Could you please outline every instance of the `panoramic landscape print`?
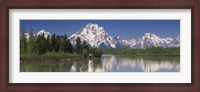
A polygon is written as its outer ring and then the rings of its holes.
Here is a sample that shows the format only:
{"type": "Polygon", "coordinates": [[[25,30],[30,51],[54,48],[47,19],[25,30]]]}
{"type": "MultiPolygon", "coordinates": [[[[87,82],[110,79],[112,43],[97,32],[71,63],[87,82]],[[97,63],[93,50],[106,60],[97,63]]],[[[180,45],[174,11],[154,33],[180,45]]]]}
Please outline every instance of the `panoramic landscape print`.
{"type": "Polygon", "coordinates": [[[20,20],[20,72],[180,72],[180,20],[20,20]]]}

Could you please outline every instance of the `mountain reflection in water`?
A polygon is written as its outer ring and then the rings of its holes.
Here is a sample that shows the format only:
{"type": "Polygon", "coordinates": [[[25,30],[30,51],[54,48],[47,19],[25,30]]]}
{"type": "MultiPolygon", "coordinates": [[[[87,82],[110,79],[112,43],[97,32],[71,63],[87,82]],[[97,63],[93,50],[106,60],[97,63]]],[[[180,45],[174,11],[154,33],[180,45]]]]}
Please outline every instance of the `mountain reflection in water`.
{"type": "Polygon", "coordinates": [[[178,56],[131,56],[111,55],[104,55],[100,58],[102,59],[93,60],[72,62],[54,63],[47,64],[43,63],[29,64],[22,64],[20,67],[20,71],[23,72],[180,72],[180,57],[178,56]]]}

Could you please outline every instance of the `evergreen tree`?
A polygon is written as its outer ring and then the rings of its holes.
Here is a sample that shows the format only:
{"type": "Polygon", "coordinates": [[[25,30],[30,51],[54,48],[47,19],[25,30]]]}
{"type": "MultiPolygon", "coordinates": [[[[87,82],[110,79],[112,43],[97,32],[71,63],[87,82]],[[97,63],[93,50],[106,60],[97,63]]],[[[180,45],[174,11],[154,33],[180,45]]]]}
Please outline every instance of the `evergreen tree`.
{"type": "Polygon", "coordinates": [[[100,48],[96,48],[96,46],[94,49],[93,56],[97,57],[101,57],[102,53],[103,53],[101,49],[100,48]]]}
{"type": "Polygon", "coordinates": [[[30,54],[36,54],[37,52],[37,45],[34,35],[33,37],[33,32],[32,34],[33,29],[31,27],[31,30],[29,34],[29,37],[27,43],[27,53],[30,54]]]}
{"type": "Polygon", "coordinates": [[[77,54],[81,54],[81,50],[82,46],[81,48],[81,42],[80,37],[77,37],[76,42],[75,50],[77,54]]]}
{"type": "Polygon", "coordinates": [[[84,48],[88,48],[87,42],[84,40],[82,46],[84,48]]]}
{"type": "Polygon", "coordinates": [[[67,50],[69,53],[73,53],[74,51],[74,49],[69,39],[67,41],[67,50]]]}
{"type": "Polygon", "coordinates": [[[47,51],[46,43],[45,38],[43,33],[42,35],[38,35],[37,39],[36,43],[37,41],[38,46],[38,50],[39,54],[45,54],[47,51]]]}
{"type": "Polygon", "coordinates": [[[60,51],[61,41],[61,36],[60,35],[56,35],[55,44],[55,52],[59,52],[60,51]]]}
{"type": "Polygon", "coordinates": [[[50,44],[51,44],[50,48],[50,52],[54,52],[56,47],[56,37],[55,33],[54,33],[51,38],[50,44]]]}
{"type": "Polygon", "coordinates": [[[26,53],[27,43],[26,34],[25,36],[26,31],[24,27],[23,30],[22,34],[20,38],[20,53],[26,53]]]}
{"type": "Polygon", "coordinates": [[[67,35],[65,34],[63,38],[62,50],[66,53],[67,51],[68,53],[68,45],[67,47],[68,44],[67,39],[67,35]]]}
{"type": "Polygon", "coordinates": [[[50,40],[50,36],[48,35],[46,39],[46,47],[48,52],[51,52],[51,45],[50,40]]]}
{"type": "Polygon", "coordinates": [[[82,45],[83,50],[82,51],[83,56],[86,57],[87,57],[89,52],[89,48],[86,41],[84,41],[82,45]]]}

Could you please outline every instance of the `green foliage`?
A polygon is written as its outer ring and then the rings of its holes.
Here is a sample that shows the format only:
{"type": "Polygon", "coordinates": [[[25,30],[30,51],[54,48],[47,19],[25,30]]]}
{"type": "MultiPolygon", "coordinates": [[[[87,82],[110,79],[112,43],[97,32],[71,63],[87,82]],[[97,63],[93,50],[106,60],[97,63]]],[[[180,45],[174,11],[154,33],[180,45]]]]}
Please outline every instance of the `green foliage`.
{"type": "Polygon", "coordinates": [[[64,53],[68,52],[68,46],[67,35],[65,34],[62,38],[62,43],[61,47],[62,51],[66,52],[64,53]]]}
{"type": "Polygon", "coordinates": [[[81,54],[82,50],[81,42],[80,37],[77,37],[76,42],[75,50],[77,54],[81,54]]]}
{"type": "Polygon", "coordinates": [[[23,28],[22,36],[20,38],[20,53],[26,53],[27,42],[26,35],[25,37],[26,30],[23,28]]]}
{"type": "Polygon", "coordinates": [[[56,35],[56,37],[55,42],[56,40],[55,45],[55,50],[54,48],[55,52],[59,52],[60,51],[60,47],[62,43],[61,38],[61,36],[60,35],[56,35]]]}
{"type": "Polygon", "coordinates": [[[26,31],[24,28],[22,34],[20,37],[20,54],[39,55],[45,54],[50,52],[51,53],[65,53],[65,54],[69,53],[73,53],[74,51],[74,49],[69,39],[67,39],[67,35],[66,34],[62,36],[54,34],[50,37],[49,35],[45,38],[44,34],[38,35],[39,36],[34,36],[32,32],[32,27],[30,30],[29,36],[27,39],[25,34],[26,32],[26,31]]]}
{"type": "Polygon", "coordinates": [[[94,56],[97,57],[101,57],[102,53],[102,50],[98,48],[95,48],[94,51],[94,56]]]}
{"type": "Polygon", "coordinates": [[[55,33],[54,33],[51,38],[50,45],[51,43],[50,50],[48,51],[53,52],[54,52],[56,47],[56,37],[55,33]]]}
{"type": "Polygon", "coordinates": [[[33,35],[32,31],[28,34],[30,35],[28,40],[27,43],[27,53],[30,54],[37,54],[38,52],[37,48],[38,50],[38,46],[36,42],[36,39],[33,35]]]}
{"type": "Polygon", "coordinates": [[[38,52],[38,54],[45,54],[47,51],[47,46],[46,48],[47,45],[46,40],[44,36],[44,34],[40,35],[38,35],[37,38],[36,42],[38,46],[38,50],[37,48],[38,52]]]}
{"type": "Polygon", "coordinates": [[[92,47],[92,49],[91,47],[89,51],[90,53],[91,54],[95,57],[101,57],[101,56],[103,53],[102,49],[94,47],[92,47]]]}
{"type": "MultiPolygon", "coordinates": [[[[26,30],[24,28],[22,35],[20,37],[20,54],[37,55],[44,55],[48,53],[64,53],[65,54],[74,53],[74,52],[80,56],[88,57],[89,51],[90,49],[86,41],[81,42],[81,39],[78,37],[76,40],[76,45],[74,49],[73,47],[69,39],[68,39],[66,34],[64,35],[57,35],[54,33],[50,38],[49,34],[45,39],[45,34],[41,34],[37,36],[34,36],[32,32],[33,29],[31,27],[30,31],[29,36],[27,39],[25,34],[26,32],[26,30]]],[[[93,51],[91,54],[96,57],[101,57],[102,51],[101,49],[97,48],[92,48],[92,52],[93,51]]],[[[56,54],[52,54],[54,55],[56,54]]]]}
{"type": "Polygon", "coordinates": [[[72,53],[74,52],[74,49],[69,39],[67,41],[67,47],[66,45],[67,49],[67,52],[72,53]]]}
{"type": "Polygon", "coordinates": [[[67,39],[67,35],[65,34],[62,39],[62,46],[61,44],[62,51],[64,51],[66,53],[73,53],[73,47],[69,39],[67,39]]]}
{"type": "Polygon", "coordinates": [[[108,49],[104,49],[103,53],[106,54],[114,54],[125,55],[129,54],[127,55],[180,55],[180,47],[163,48],[159,47],[153,47],[151,48],[143,48],[145,49],[139,48],[126,48],[114,49],[110,48],[108,49]]]}
{"type": "Polygon", "coordinates": [[[89,48],[86,41],[84,41],[82,45],[82,50],[83,48],[82,53],[85,58],[86,57],[87,57],[89,52],[89,48]]]}
{"type": "Polygon", "coordinates": [[[48,35],[45,41],[47,50],[48,51],[46,52],[51,51],[51,45],[50,36],[48,35]]]}
{"type": "Polygon", "coordinates": [[[129,48],[111,49],[113,48],[103,49],[103,50],[94,46],[95,47],[89,47],[86,41],[81,42],[81,40],[78,36],[76,40],[76,45],[74,49],[73,47],[69,39],[68,39],[66,34],[64,35],[59,35],[53,34],[50,38],[49,34],[46,39],[43,34],[36,36],[34,36],[32,32],[32,28],[29,34],[29,38],[27,39],[25,34],[27,30],[23,29],[22,35],[20,37],[20,54],[37,54],[39,55],[49,53],[64,53],[64,54],[76,52],[76,54],[78,54],[84,56],[85,58],[89,55],[87,54],[91,54],[95,57],[101,57],[102,54],[111,54],[130,55],[180,55],[180,47],[164,48],[159,47],[145,48],[144,49],[138,48],[129,48]]]}

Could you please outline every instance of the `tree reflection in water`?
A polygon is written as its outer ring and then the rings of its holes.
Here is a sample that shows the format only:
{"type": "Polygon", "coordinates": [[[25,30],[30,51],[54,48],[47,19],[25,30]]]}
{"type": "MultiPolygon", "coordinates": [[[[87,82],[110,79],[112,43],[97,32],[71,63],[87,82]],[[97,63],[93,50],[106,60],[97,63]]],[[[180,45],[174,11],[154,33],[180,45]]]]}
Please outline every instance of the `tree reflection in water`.
{"type": "Polygon", "coordinates": [[[100,58],[102,59],[97,59],[93,60],[72,62],[54,63],[42,63],[26,64],[22,64],[20,67],[20,71],[23,72],[180,72],[180,57],[178,56],[130,56],[110,55],[104,55],[100,58]]]}

